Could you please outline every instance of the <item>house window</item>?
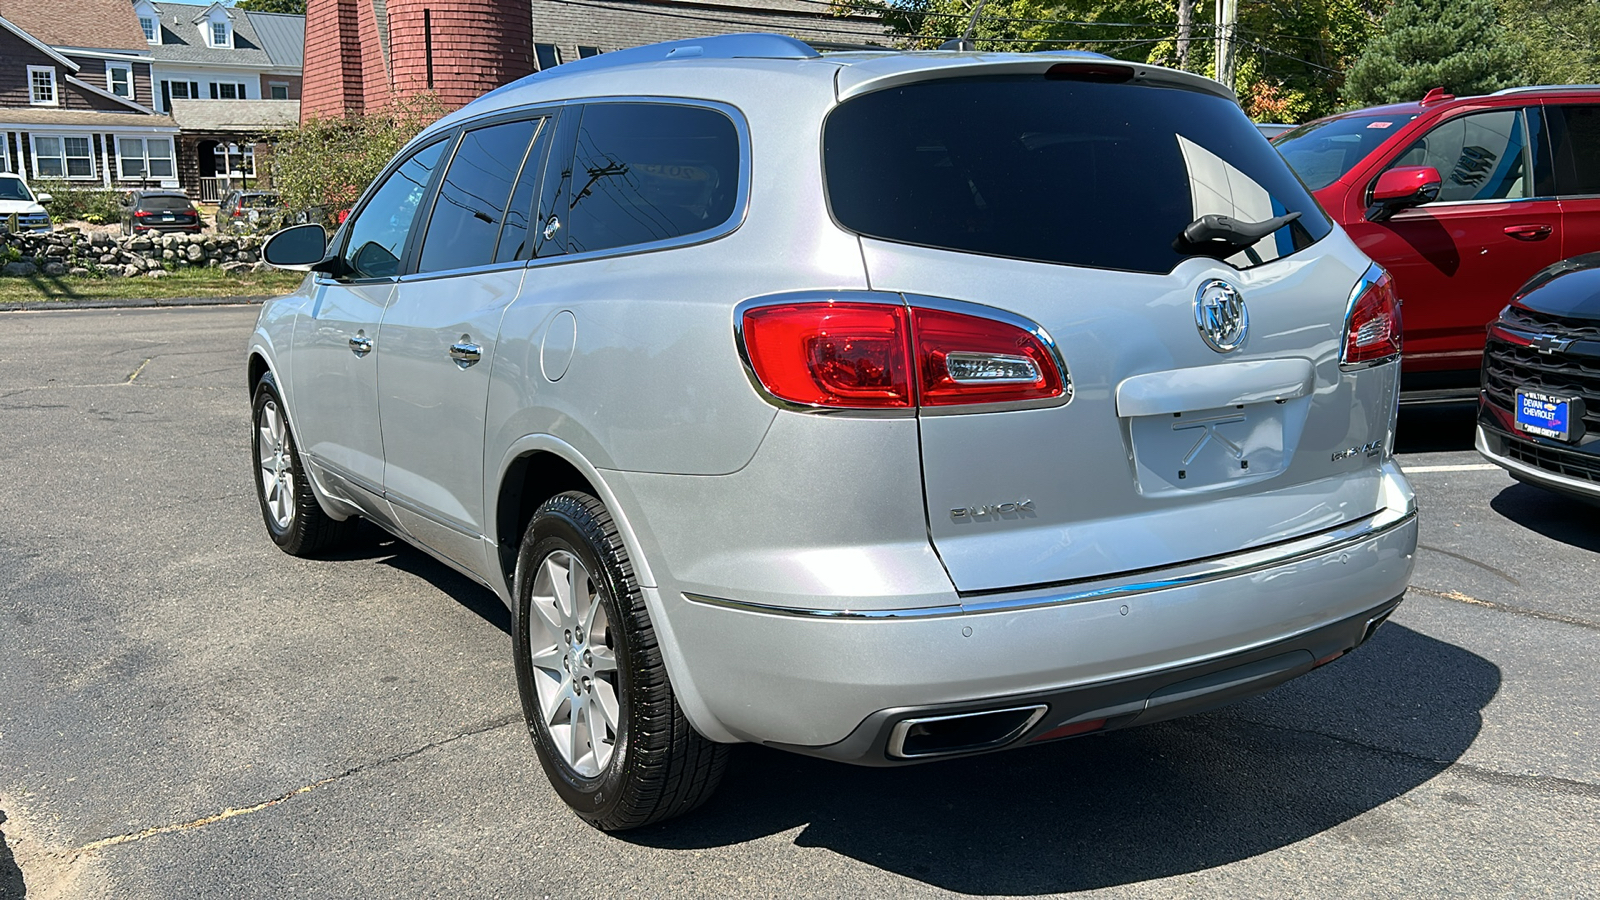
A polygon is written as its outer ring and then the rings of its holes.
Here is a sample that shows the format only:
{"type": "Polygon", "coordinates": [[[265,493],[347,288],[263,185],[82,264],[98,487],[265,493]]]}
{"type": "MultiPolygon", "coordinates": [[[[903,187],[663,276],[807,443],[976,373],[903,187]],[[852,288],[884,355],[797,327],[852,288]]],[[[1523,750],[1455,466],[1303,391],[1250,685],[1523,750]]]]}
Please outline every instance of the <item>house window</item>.
{"type": "Polygon", "coordinates": [[[285,100],[289,99],[289,84],[274,82],[269,84],[270,99],[279,100],[285,100]]]}
{"type": "Polygon", "coordinates": [[[561,53],[558,45],[538,43],[535,48],[537,67],[540,71],[552,68],[561,64],[561,53]]]}
{"type": "Polygon", "coordinates": [[[30,95],[30,104],[57,106],[59,102],[56,86],[56,75],[54,67],[27,66],[30,95]]]}
{"type": "Polygon", "coordinates": [[[172,143],[170,138],[119,138],[117,142],[119,177],[125,179],[152,178],[171,178],[175,170],[172,143]]]}
{"type": "Polygon", "coordinates": [[[130,66],[107,64],[107,81],[109,90],[118,96],[131,99],[133,95],[133,87],[132,70],[130,66]]]}
{"type": "Polygon", "coordinates": [[[587,58],[599,55],[602,51],[597,47],[581,45],[577,47],[580,58],[587,58]]]}
{"type": "Polygon", "coordinates": [[[212,83],[210,87],[211,98],[231,100],[240,99],[246,99],[245,85],[241,83],[212,83]]]}
{"type": "Polygon", "coordinates": [[[223,21],[214,21],[210,24],[211,32],[211,43],[213,47],[225,47],[229,46],[228,24],[223,21]]]}
{"type": "Polygon", "coordinates": [[[32,139],[35,177],[93,178],[95,172],[91,141],[88,136],[42,135],[33,135],[32,139]]]}
{"type": "Polygon", "coordinates": [[[215,151],[216,171],[218,175],[255,177],[254,157],[254,145],[218,144],[215,151]]]}
{"type": "Polygon", "coordinates": [[[153,17],[141,16],[139,20],[141,28],[148,43],[153,44],[160,44],[157,20],[153,17]]]}
{"type": "Polygon", "coordinates": [[[8,150],[9,140],[4,134],[0,134],[0,172],[11,172],[12,169],[9,163],[8,150]]]}

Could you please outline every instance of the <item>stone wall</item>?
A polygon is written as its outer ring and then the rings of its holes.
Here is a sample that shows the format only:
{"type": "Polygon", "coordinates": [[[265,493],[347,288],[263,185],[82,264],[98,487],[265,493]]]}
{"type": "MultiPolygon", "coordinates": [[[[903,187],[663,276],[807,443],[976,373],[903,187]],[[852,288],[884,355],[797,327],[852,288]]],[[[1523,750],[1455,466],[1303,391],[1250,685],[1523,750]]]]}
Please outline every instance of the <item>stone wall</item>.
{"type": "Polygon", "coordinates": [[[101,233],[82,234],[75,226],[55,231],[15,234],[0,232],[0,276],[63,276],[164,277],[168,271],[184,268],[218,268],[228,272],[244,270],[263,271],[271,268],[258,257],[264,238],[256,235],[156,234],[124,237],[101,233]]]}

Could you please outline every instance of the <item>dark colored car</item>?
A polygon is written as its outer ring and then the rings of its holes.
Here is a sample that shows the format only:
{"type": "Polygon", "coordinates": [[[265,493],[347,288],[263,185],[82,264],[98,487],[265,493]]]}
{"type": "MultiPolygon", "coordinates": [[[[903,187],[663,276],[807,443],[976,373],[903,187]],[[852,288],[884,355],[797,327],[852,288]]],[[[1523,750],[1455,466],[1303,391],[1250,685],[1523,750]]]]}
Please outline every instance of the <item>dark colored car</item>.
{"type": "Polygon", "coordinates": [[[1600,256],[1599,252],[1575,257],[1545,268],[1529,281],[1489,327],[1482,368],[1479,415],[1476,447],[1485,458],[1507,469],[1518,480],[1600,504],[1600,256]]]}
{"type": "Polygon", "coordinates": [[[216,227],[219,232],[248,232],[276,230],[282,217],[278,193],[266,191],[240,190],[231,192],[224,197],[219,206],[216,219],[216,227]]]}
{"type": "Polygon", "coordinates": [[[180,191],[160,190],[130,192],[124,203],[122,211],[122,230],[124,234],[177,231],[200,233],[202,226],[198,212],[189,197],[180,191]]]}
{"type": "Polygon", "coordinates": [[[1408,399],[1469,399],[1476,386],[1486,327],[1517,288],[1538,271],[1562,259],[1600,250],[1600,86],[1514,88],[1488,96],[1456,98],[1436,89],[1421,101],[1359,110],[1309,123],[1274,140],[1275,145],[1329,213],[1371,258],[1389,271],[1404,305],[1404,388],[1408,399]]]}

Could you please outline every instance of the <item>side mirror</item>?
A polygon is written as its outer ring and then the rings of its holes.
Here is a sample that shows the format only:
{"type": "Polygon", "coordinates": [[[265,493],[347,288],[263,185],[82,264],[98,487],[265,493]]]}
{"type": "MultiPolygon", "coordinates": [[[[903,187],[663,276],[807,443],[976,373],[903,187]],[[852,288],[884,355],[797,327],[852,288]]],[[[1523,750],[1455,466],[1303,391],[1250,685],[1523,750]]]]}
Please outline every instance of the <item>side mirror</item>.
{"type": "Polygon", "coordinates": [[[53,199],[53,195],[46,193],[39,193],[34,196],[37,203],[41,204],[50,203],[53,199]]]}
{"type": "Polygon", "coordinates": [[[1388,220],[1395,212],[1431,202],[1437,198],[1442,186],[1442,179],[1437,169],[1431,166],[1405,166],[1390,169],[1379,176],[1372,190],[1371,199],[1365,216],[1369,221],[1380,222],[1388,220]]]}
{"type": "Polygon", "coordinates": [[[312,267],[323,260],[327,251],[327,232],[317,223],[290,227],[275,234],[262,247],[262,258],[274,267],[299,271],[310,271],[312,267]]]}

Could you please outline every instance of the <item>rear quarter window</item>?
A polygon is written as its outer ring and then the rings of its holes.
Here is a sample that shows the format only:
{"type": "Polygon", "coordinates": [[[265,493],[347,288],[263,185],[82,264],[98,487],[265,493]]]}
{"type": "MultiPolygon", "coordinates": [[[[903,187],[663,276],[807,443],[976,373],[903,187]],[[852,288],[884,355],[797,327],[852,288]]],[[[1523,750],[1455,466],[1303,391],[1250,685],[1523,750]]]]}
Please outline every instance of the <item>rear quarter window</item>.
{"type": "Polygon", "coordinates": [[[846,101],[825,122],[823,150],[828,201],[836,220],[849,231],[886,240],[1002,257],[1163,274],[1187,256],[1173,245],[1184,228],[1201,214],[1220,214],[1255,222],[1296,210],[1302,217],[1229,261],[1243,269],[1297,251],[1327,235],[1331,226],[1304,187],[1236,105],[1218,96],[1180,89],[1048,79],[1041,75],[952,79],[883,90],[846,101]]]}

